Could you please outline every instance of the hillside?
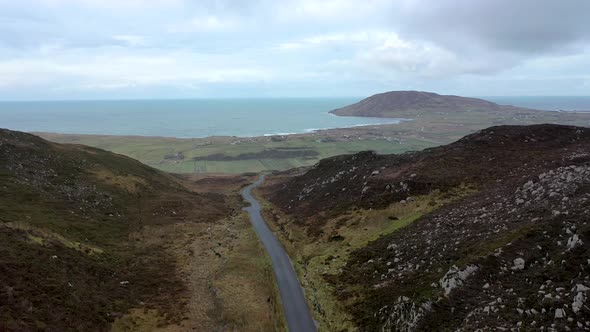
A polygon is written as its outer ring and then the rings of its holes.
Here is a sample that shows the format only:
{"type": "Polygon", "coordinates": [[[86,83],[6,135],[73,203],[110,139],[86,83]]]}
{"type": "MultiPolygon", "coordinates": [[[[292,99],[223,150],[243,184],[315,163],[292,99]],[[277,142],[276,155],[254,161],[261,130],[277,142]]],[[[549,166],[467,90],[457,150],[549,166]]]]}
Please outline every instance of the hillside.
{"type": "Polygon", "coordinates": [[[590,152],[590,128],[550,125],[498,126],[479,131],[449,145],[397,155],[378,155],[368,152],[325,159],[312,168],[276,174],[260,193],[269,201],[268,215],[294,259],[303,277],[309,299],[324,330],[397,331],[452,330],[470,331],[479,329],[520,327],[524,329],[586,330],[590,328],[590,309],[586,301],[590,287],[590,152]]]}
{"type": "Polygon", "coordinates": [[[180,180],[126,157],[94,148],[77,145],[64,145],[48,142],[36,136],[2,129],[0,133],[0,244],[0,331],[110,331],[112,323],[136,308],[156,313],[157,324],[162,326],[181,321],[185,312],[184,307],[190,295],[174,256],[164,247],[159,239],[140,235],[142,230],[186,223],[213,223],[230,215],[233,211],[224,195],[192,192],[183,185],[180,180]]]}
{"type": "Polygon", "coordinates": [[[533,111],[522,108],[507,106],[502,106],[482,99],[462,97],[451,95],[440,95],[435,93],[418,91],[392,91],[374,95],[364,99],[357,103],[345,107],[330,111],[330,113],[341,116],[381,117],[402,118],[413,118],[418,114],[423,112],[427,113],[442,112],[498,112],[533,111]]]}

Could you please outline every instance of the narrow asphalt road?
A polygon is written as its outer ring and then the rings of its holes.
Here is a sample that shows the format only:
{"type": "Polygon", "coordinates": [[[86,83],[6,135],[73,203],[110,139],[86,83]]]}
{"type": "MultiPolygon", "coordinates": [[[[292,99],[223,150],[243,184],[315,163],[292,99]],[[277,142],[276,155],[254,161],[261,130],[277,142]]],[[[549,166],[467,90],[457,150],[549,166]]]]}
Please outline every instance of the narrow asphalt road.
{"type": "Polygon", "coordinates": [[[285,315],[289,331],[294,332],[300,332],[317,331],[316,327],[306,302],[303,291],[289,257],[281,244],[270,229],[264,220],[260,212],[260,204],[251,194],[252,189],[264,182],[264,174],[257,181],[245,188],[242,192],[244,199],[249,202],[251,206],[244,208],[249,214],[252,223],[258,236],[262,242],[271,259],[280,294],[285,315]]]}

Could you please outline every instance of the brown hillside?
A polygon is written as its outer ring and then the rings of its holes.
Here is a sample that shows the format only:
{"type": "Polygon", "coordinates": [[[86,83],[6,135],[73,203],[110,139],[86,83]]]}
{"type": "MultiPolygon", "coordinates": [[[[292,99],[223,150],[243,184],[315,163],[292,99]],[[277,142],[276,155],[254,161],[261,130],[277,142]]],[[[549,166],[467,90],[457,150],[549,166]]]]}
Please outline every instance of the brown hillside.
{"type": "Polygon", "coordinates": [[[410,152],[398,155],[378,155],[372,152],[364,152],[325,159],[302,175],[290,178],[285,182],[267,189],[271,201],[288,213],[309,218],[313,219],[318,216],[337,213],[354,207],[363,208],[380,208],[416,195],[422,195],[434,190],[444,190],[463,183],[481,187],[499,180],[518,177],[562,164],[565,154],[582,153],[590,148],[590,128],[552,125],[536,125],[534,126],[508,126],[492,127],[468,136],[454,143],[417,152],[410,152]]]}
{"type": "Polygon", "coordinates": [[[180,321],[187,289],[179,275],[175,260],[159,245],[139,242],[133,235],[145,226],[170,225],[180,222],[212,222],[229,215],[231,211],[222,195],[192,193],[176,179],[127,157],[85,146],[55,144],[29,134],[0,129],[0,331],[109,331],[112,322],[134,308],[155,309],[163,319],[163,324],[180,321]]]}
{"type": "Polygon", "coordinates": [[[351,324],[361,331],[439,331],[508,329],[519,326],[526,329],[584,330],[590,328],[590,311],[587,300],[590,288],[590,128],[553,125],[502,126],[485,129],[449,145],[401,155],[377,155],[369,152],[323,160],[312,169],[278,175],[262,193],[281,213],[276,214],[281,228],[307,230],[307,246],[332,248],[333,255],[304,251],[302,267],[313,265],[306,274],[321,272],[321,280],[314,276],[312,292],[328,289],[334,298],[330,304],[330,311],[322,310],[318,314],[327,324],[350,317],[351,324]],[[375,227],[372,222],[382,226],[374,239],[365,243],[356,240],[375,227]]]}

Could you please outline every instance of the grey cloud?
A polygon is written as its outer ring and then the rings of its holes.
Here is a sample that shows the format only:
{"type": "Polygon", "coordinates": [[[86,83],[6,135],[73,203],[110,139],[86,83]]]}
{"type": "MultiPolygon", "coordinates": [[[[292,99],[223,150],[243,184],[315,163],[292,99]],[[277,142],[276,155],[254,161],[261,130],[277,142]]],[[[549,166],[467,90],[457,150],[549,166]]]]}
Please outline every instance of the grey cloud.
{"type": "Polygon", "coordinates": [[[446,45],[450,45],[455,49],[462,47],[468,48],[476,46],[486,49],[527,54],[574,52],[579,43],[590,41],[590,1],[586,0],[463,0],[433,1],[420,0],[414,1],[410,0],[399,6],[394,20],[403,23],[398,27],[407,34],[421,38],[432,39],[446,45]]]}

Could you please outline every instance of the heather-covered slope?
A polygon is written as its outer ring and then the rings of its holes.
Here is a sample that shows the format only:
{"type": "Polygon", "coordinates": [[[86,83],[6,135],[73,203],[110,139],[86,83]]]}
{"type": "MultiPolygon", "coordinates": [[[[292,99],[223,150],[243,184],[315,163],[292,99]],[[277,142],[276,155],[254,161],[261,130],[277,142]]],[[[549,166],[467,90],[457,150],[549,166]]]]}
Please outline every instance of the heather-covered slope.
{"type": "Polygon", "coordinates": [[[480,186],[495,182],[496,180],[517,177],[524,174],[554,167],[563,163],[562,158],[564,153],[586,150],[590,141],[590,129],[578,127],[547,125],[535,126],[511,126],[493,127],[465,137],[458,141],[449,145],[396,155],[380,155],[370,152],[339,156],[322,160],[303,175],[290,178],[286,182],[272,188],[271,201],[291,213],[300,216],[311,217],[326,213],[333,214],[352,207],[373,208],[383,207],[411,196],[426,194],[433,190],[443,190],[457,186],[462,183],[480,186]]]}
{"type": "Polygon", "coordinates": [[[348,327],[364,331],[476,330],[489,328],[556,329],[590,329],[590,309],[586,300],[589,295],[590,279],[590,132],[588,128],[551,125],[492,127],[468,136],[452,144],[419,152],[385,156],[363,153],[324,160],[309,170],[276,175],[274,182],[262,192],[275,208],[275,223],[290,239],[300,230],[306,231],[308,242],[291,250],[302,255],[297,262],[309,278],[309,294],[330,294],[332,303],[314,299],[309,300],[322,306],[316,313],[328,331],[339,325],[338,321],[349,321],[348,327]]]}
{"type": "Polygon", "coordinates": [[[158,244],[141,241],[135,234],[146,226],[170,225],[181,222],[212,222],[228,216],[231,211],[222,195],[192,193],[172,177],[129,158],[101,150],[82,146],[50,143],[33,135],[0,129],[0,330],[19,331],[96,331],[109,330],[112,322],[134,308],[154,310],[160,318],[159,325],[181,321],[187,292],[185,284],[178,274],[175,259],[158,244]]]}

